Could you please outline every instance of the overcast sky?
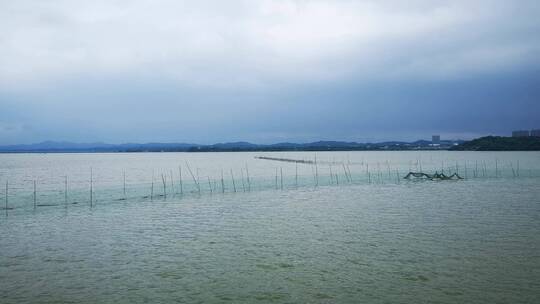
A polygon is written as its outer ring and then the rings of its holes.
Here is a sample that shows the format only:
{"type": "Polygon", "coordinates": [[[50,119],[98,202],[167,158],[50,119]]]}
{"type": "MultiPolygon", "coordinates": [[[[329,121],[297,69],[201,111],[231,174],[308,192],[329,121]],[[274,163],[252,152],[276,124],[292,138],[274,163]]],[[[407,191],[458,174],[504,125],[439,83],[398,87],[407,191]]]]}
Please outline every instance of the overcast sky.
{"type": "Polygon", "coordinates": [[[540,1],[435,1],[254,1],[182,1],[130,0],[56,1],[0,0],[0,144],[32,143],[47,140],[85,142],[182,142],[207,143],[244,140],[260,143],[291,141],[337,140],[368,141],[428,139],[433,133],[452,139],[466,139],[489,134],[509,134],[512,129],[540,128],[540,1]]]}

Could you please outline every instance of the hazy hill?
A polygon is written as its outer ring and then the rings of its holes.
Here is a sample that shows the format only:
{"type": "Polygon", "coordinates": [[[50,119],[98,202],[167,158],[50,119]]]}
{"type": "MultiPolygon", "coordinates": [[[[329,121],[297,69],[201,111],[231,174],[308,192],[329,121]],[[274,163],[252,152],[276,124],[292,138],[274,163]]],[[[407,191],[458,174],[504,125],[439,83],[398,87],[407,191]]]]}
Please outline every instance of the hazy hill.
{"type": "Polygon", "coordinates": [[[20,145],[0,146],[0,152],[36,153],[45,152],[51,153],[58,152],[171,152],[203,152],[236,151],[350,151],[373,150],[410,150],[421,149],[444,150],[461,141],[451,142],[453,141],[441,142],[441,146],[433,147],[430,141],[420,140],[413,142],[392,141],[377,143],[364,143],[337,141],[320,141],[308,143],[291,143],[287,142],[272,144],[255,144],[247,142],[240,142],[220,143],[208,145],[202,145],[186,143],[146,143],[142,144],[138,143],[112,144],[103,143],[99,142],[95,143],[79,143],[47,141],[34,144],[20,145]]]}
{"type": "Polygon", "coordinates": [[[487,136],[488,137],[483,137],[466,142],[452,148],[451,150],[462,151],[540,151],[540,137],[509,137],[487,136]]]}

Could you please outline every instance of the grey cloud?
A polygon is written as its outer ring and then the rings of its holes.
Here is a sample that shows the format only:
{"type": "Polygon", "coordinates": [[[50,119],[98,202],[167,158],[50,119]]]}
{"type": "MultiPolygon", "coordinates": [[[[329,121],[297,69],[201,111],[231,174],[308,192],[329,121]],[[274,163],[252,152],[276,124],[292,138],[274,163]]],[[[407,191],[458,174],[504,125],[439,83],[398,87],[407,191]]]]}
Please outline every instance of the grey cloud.
{"type": "Polygon", "coordinates": [[[434,132],[460,137],[506,132],[512,128],[532,128],[540,110],[538,105],[540,33],[540,7],[538,1],[311,1],[104,1],[38,1],[0,1],[0,126],[19,125],[17,136],[0,134],[0,143],[27,142],[47,139],[81,141],[186,141],[203,143],[230,140],[249,140],[264,142],[287,140],[345,139],[349,140],[414,139],[434,132]]]}

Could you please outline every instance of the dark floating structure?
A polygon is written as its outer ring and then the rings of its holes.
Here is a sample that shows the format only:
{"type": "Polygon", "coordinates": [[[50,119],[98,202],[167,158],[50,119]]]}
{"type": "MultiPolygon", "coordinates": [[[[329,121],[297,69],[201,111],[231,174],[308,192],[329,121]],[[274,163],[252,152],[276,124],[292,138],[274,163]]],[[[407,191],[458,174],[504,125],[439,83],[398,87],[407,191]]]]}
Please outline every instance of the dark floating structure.
{"type": "Polygon", "coordinates": [[[403,178],[405,179],[418,178],[423,178],[433,180],[460,180],[464,178],[460,177],[457,173],[453,173],[452,175],[448,176],[443,173],[434,172],[436,173],[434,174],[429,174],[421,172],[410,172],[403,178]]]}

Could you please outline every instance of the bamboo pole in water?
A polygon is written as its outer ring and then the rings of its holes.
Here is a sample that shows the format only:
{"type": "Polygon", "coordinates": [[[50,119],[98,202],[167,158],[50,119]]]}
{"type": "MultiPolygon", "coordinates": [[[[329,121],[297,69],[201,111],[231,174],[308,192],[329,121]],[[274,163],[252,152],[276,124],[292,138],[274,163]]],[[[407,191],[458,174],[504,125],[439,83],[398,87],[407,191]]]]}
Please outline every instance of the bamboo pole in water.
{"type": "Polygon", "coordinates": [[[295,162],[295,187],[298,188],[298,162],[295,162]]]}
{"type": "Polygon", "coordinates": [[[182,170],[180,165],[179,168],[179,182],[180,190],[180,194],[183,195],[183,189],[182,174],[182,170]]]}
{"type": "Polygon", "coordinates": [[[125,171],[123,171],[123,194],[125,200],[126,198],[126,178],[125,171]]]}
{"type": "Polygon", "coordinates": [[[521,176],[520,175],[520,167],[519,158],[517,161],[517,177],[521,176]]]}
{"type": "Polygon", "coordinates": [[[166,178],[162,173],[161,175],[163,186],[163,194],[165,200],[166,198],[167,193],[166,190],[166,178]]]}
{"type": "Polygon", "coordinates": [[[249,172],[247,162],[246,164],[246,177],[248,185],[248,191],[251,191],[251,186],[249,172]]]}
{"type": "Polygon", "coordinates": [[[35,210],[37,206],[36,191],[36,180],[34,180],[33,183],[33,200],[34,206],[33,204],[34,210],[35,210]]]}
{"type": "Polygon", "coordinates": [[[244,180],[244,175],[242,167],[241,169],[241,180],[243,192],[247,192],[246,191],[244,180]]]}
{"type": "Polygon", "coordinates": [[[223,170],[222,168],[221,171],[221,179],[222,193],[225,193],[224,179],[223,170]]]}
{"type": "Polygon", "coordinates": [[[280,168],[280,185],[282,191],[283,189],[283,171],[281,166],[280,168]]]}
{"type": "Polygon", "coordinates": [[[346,177],[347,182],[349,182],[349,180],[347,172],[345,168],[345,166],[346,165],[342,164],[345,177],[346,177]]]}
{"type": "Polygon", "coordinates": [[[516,173],[514,169],[513,164],[511,161],[510,164],[514,179],[516,177],[516,173]]]}
{"type": "Polygon", "coordinates": [[[68,194],[68,188],[67,183],[68,185],[67,178],[67,174],[65,177],[65,184],[64,182],[65,186],[64,193],[65,205],[67,208],[68,194]]]}
{"type": "Polygon", "coordinates": [[[197,187],[199,195],[201,193],[200,188],[200,186],[198,182],[198,179],[195,178],[195,176],[192,171],[188,163],[186,161],[186,165],[190,174],[191,175],[194,182],[197,187]]]}
{"type": "Polygon", "coordinates": [[[316,182],[316,186],[317,188],[319,184],[318,173],[318,169],[317,156],[315,153],[315,170],[316,182]]]}
{"type": "Polygon", "coordinates": [[[212,186],[211,183],[210,178],[208,175],[207,179],[208,177],[208,182],[209,188],[211,195],[213,192],[212,186]]]}
{"type": "Polygon", "coordinates": [[[333,179],[334,178],[332,170],[332,166],[333,165],[329,164],[329,168],[331,180],[331,184],[332,186],[334,182],[333,179]]]}
{"type": "Polygon", "coordinates": [[[199,168],[196,168],[196,181],[198,189],[199,196],[201,194],[200,183],[199,172],[199,168]]]}
{"type": "Polygon", "coordinates": [[[495,169],[496,171],[495,176],[498,177],[499,177],[498,170],[498,159],[495,159],[495,169]]]}
{"type": "Polygon", "coordinates": [[[233,187],[233,191],[236,193],[237,192],[236,189],[235,181],[233,171],[231,168],[230,171],[233,187]]]}
{"type": "Polygon", "coordinates": [[[275,188],[277,191],[278,187],[278,175],[277,170],[278,170],[276,166],[275,171],[275,188]]]}
{"type": "Polygon", "coordinates": [[[377,175],[379,183],[382,183],[382,177],[380,168],[380,164],[381,163],[377,162],[377,175]]]}
{"type": "Polygon", "coordinates": [[[8,215],[8,180],[6,180],[5,195],[5,214],[7,218],[8,215]]]}
{"type": "Polygon", "coordinates": [[[398,185],[400,182],[399,172],[398,169],[395,170],[396,174],[396,178],[398,185]]]}
{"type": "Polygon", "coordinates": [[[444,160],[442,160],[441,163],[441,173],[444,174],[444,160]]]}
{"type": "Polygon", "coordinates": [[[174,186],[173,173],[171,169],[170,171],[170,181],[171,191],[173,198],[175,195],[175,191],[176,193],[174,186]]]}
{"type": "MultiPolygon", "coordinates": [[[[351,173],[349,164],[347,164],[347,167],[346,165],[348,173],[350,182],[352,183],[353,181],[352,175],[351,173]]],[[[350,159],[349,162],[350,164],[350,159]]]]}
{"type": "Polygon", "coordinates": [[[92,209],[93,205],[93,175],[92,168],[90,168],[90,174],[91,172],[90,177],[90,206],[92,209]]]}
{"type": "Polygon", "coordinates": [[[154,171],[152,171],[151,189],[151,196],[150,194],[151,201],[153,201],[153,197],[154,183],[154,171]]]}

